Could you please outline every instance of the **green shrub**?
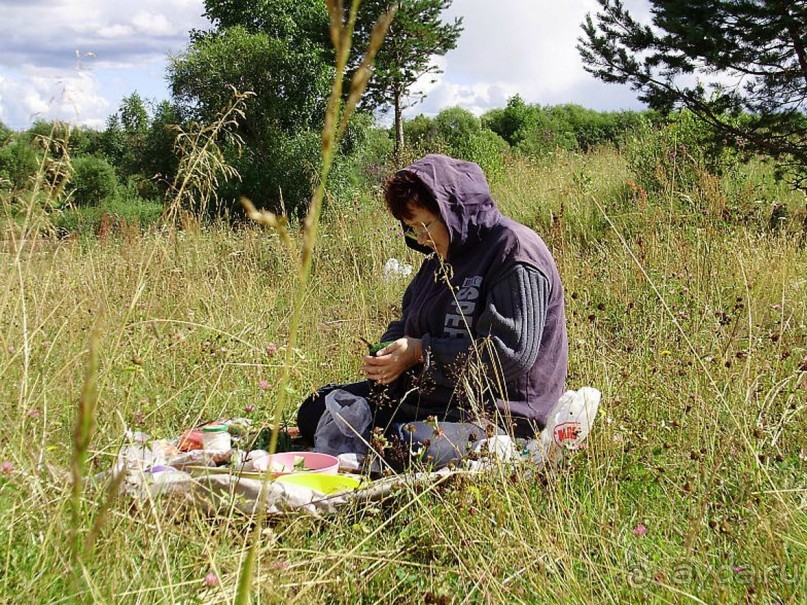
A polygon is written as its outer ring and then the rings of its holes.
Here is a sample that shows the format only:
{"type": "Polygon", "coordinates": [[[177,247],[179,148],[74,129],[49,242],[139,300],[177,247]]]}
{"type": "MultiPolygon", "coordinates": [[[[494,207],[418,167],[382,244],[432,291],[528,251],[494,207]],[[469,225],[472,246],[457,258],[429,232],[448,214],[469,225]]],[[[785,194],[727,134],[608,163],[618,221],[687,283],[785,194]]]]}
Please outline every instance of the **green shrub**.
{"type": "Polygon", "coordinates": [[[180,111],[165,100],[155,108],[153,119],[145,136],[143,144],[144,153],[139,171],[149,178],[156,196],[160,196],[165,194],[168,184],[173,181],[178,167],[179,159],[174,152],[174,144],[177,133],[174,126],[181,123],[180,111]]]}
{"type": "Polygon", "coordinates": [[[404,139],[406,146],[427,146],[435,140],[436,136],[436,131],[433,119],[427,116],[419,115],[403,122],[404,139]]]}
{"type": "Polygon", "coordinates": [[[509,100],[506,107],[488,112],[482,117],[482,124],[498,135],[520,154],[532,158],[544,157],[559,148],[575,151],[579,146],[571,125],[565,122],[563,112],[543,108],[539,105],[527,105],[520,96],[516,95],[509,100]]]}
{"type": "Polygon", "coordinates": [[[24,189],[29,185],[33,176],[38,171],[40,159],[32,145],[22,137],[12,137],[11,142],[0,149],[0,179],[9,181],[13,189],[24,189]]]}
{"type": "Polygon", "coordinates": [[[312,130],[306,130],[292,135],[276,130],[271,145],[258,148],[246,146],[241,154],[232,148],[227,151],[227,160],[240,174],[241,180],[232,179],[221,187],[219,194],[224,210],[240,211],[239,197],[243,195],[251,200],[257,207],[277,212],[284,208],[288,214],[300,216],[304,213],[311,195],[315,175],[321,160],[321,146],[320,135],[312,130]]]}
{"type": "Polygon", "coordinates": [[[130,225],[138,225],[144,229],[160,224],[165,207],[162,201],[143,199],[138,197],[131,192],[126,192],[122,195],[118,195],[101,205],[101,210],[106,212],[130,225]]]}
{"type": "Polygon", "coordinates": [[[57,213],[53,217],[53,223],[58,232],[64,235],[69,235],[81,237],[88,237],[97,235],[104,221],[113,229],[119,229],[124,225],[140,227],[141,231],[160,224],[165,205],[160,202],[141,199],[132,191],[126,191],[112,198],[105,200],[96,206],[85,206],[69,208],[57,213]]]}
{"type": "Polygon", "coordinates": [[[504,155],[510,150],[507,141],[494,132],[483,126],[482,120],[469,111],[459,107],[453,107],[442,110],[434,119],[420,115],[404,123],[405,138],[407,145],[401,156],[404,165],[429,153],[442,153],[456,158],[475,162],[481,166],[489,178],[495,178],[501,171],[504,165],[504,155]]]}
{"type": "Polygon", "coordinates": [[[516,143],[514,148],[523,155],[534,158],[543,157],[559,149],[575,151],[579,148],[576,135],[571,126],[565,123],[558,113],[535,106],[534,115],[526,126],[515,134],[516,143]]]}
{"type": "Polygon", "coordinates": [[[352,181],[355,185],[366,188],[371,188],[381,185],[388,176],[394,149],[394,142],[390,130],[386,128],[369,128],[366,133],[362,145],[358,146],[347,163],[349,167],[352,181]]]}
{"type": "Polygon", "coordinates": [[[706,171],[716,174],[721,174],[721,151],[707,146],[708,135],[691,113],[684,111],[671,115],[667,124],[657,125],[646,120],[628,140],[624,150],[629,167],[635,176],[637,183],[649,193],[658,193],[674,191],[689,192],[694,189],[699,179],[699,173],[706,171]]]}
{"type": "Polygon", "coordinates": [[[481,130],[478,134],[473,134],[461,141],[451,149],[451,155],[460,159],[474,162],[480,165],[489,181],[496,180],[501,176],[505,166],[506,156],[509,151],[509,146],[505,140],[490,130],[481,130]]]}
{"type": "Polygon", "coordinates": [[[0,146],[6,145],[10,140],[14,132],[1,122],[0,123],[0,146]]]}
{"type": "Polygon", "coordinates": [[[399,153],[399,166],[405,166],[430,153],[437,153],[451,155],[452,150],[446,136],[449,129],[449,120],[445,119],[439,129],[435,118],[420,115],[403,123],[405,147],[399,153]]]}
{"type": "Polygon", "coordinates": [[[515,146],[522,141],[526,133],[534,129],[536,125],[536,116],[535,107],[527,105],[518,94],[509,99],[505,108],[491,110],[482,116],[482,124],[504,139],[511,146],[515,146]]]}
{"type": "Polygon", "coordinates": [[[392,155],[393,143],[388,130],[374,127],[375,120],[372,114],[365,112],[359,112],[351,119],[334,160],[328,180],[328,194],[325,201],[325,208],[338,201],[352,203],[360,194],[378,183],[378,176],[381,172],[380,166],[392,155]]]}
{"type": "Polygon", "coordinates": [[[563,133],[567,149],[571,149],[571,136],[575,139],[574,147],[587,152],[597,145],[612,144],[618,145],[626,134],[640,127],[649,115],[648,112],[622,111],[618,112],[602,112],[589,109],[573,104],[564,104],[546,108],[546,112],[551,119],[551,123],[556,133],[563,133]]]}
{"type": "Polygon", "coordinates": [[[424,155],[431,153],[441,153],[456,157],[468,150],[468,143],[472,138],[480,135],[482,128],[480,119],[466,109],[459,107],[451,107],[443,110],[433,118],[420,115],[404,122],[404,137],[407,148],[413,156],[424,155]]]}
{"type": "MultiPolygon", "coordinates": [[[[240,176],[221,184],[218,190],[219,206],[211,209],[211,213],[221,213],[236,217],[242,215],[240,196],[248,198],[256,207],[298,218],[306,213],[321,163],[321,134],[311,129],[304,129],[292,134],[275,128],[270,139],[271,144],[259,146],[245,146],[239,149],[231,145],[224,148],[226,162],[235,168],[240,176]]],[[[372,115],[360,115],[347,128],[328,178],[328,198],[352,199],[359,188],[366,184],[362,167],[364,163],[385,161],[391,142],[384,132],[372,128],[372,115]],[[372,153],[378,154],[381,158],[373,160],[372,153]]]]}
{"type": "Polygon", "coordinates": [[[38,119],[22,134],[30,141],[41,139],[47,140],[51,139],[65,145],[68,155],[75,157],[83,155],[89,155],[102,152],[100,143],[101,133],[88,127],[75,125],[58,120],[51,121],[38,119]]]}
{"type": "Polygon", "coordinates": [[[459,107],[449,107],[439,112],[433,121],[434,130],[437,137],[444,142],[453,150],[464,146],[470,138],[481,133],[481,122],[479,118],[466,109],[459,107]]]}
{"type": "Polygon", "coordinates": [[[73,164],[72,187],[72,203],[79,206],[97,206],[103,201],[113,197],[117,189],[117,180],[114,168],[103,158],[96,156],[85,156],[74,159],[73,164]]]}
{"type": "Polygon", "coordinates": [[[505,108],[492,110],[482,116],[482,125],[500,136],[522,155],[533,158],[543,157],[559,149],[588,151],[597,145],[608,144],[618,145],[626,133],[638,128],[650,113],[629,111],[615,112],[599,112],[571,104],[552,106],[528,105],[517,95],[509,100],[505,108]]]}
{"type": "Polygon", "coordinates": [[[651,201],[657,199],[672,210],[723,219],[736,219],[744,212],[734,208],[726,193],[726,177],[736,173],[740,163],[737,155],[720,141],[716,141],[711,131],[689,112],[683,111],[670,115],[666,124],[654,125],[648,120],[628,139],[623,149],[628,166],[634,176],[637,186],[646,193],[651,201]]]}
{"type": "Polygon", "coordinates": [[[98,207],[73,207],[62,210],[53,216],[53,225],[59,235],[64,236],[90,237],[96,235],[101,221],[101,209],[98,207]]]}

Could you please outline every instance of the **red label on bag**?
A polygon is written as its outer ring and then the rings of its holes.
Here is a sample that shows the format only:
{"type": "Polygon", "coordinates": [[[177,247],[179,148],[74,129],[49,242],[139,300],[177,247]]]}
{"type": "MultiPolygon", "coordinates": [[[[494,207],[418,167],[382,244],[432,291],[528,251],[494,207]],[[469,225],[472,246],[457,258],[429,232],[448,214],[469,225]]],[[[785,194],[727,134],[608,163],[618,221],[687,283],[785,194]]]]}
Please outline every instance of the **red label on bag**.
{"type": "Polygon", "coordinates": [[[553,435],[555,443],[559,446],[563,447],[564,446],[574,448],[581,429],[580,423],[575,421],[570,421],[559,424],[555,427],[553,435]]]}

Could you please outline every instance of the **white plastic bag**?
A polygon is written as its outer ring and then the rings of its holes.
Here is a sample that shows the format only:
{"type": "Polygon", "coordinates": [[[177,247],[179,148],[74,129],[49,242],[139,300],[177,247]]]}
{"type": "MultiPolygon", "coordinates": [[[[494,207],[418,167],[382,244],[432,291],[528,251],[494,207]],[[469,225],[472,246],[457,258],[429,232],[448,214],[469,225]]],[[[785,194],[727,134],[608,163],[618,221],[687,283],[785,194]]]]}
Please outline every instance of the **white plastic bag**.
{"type": "Polygon", "coordinates": [[[532,461],[541,464],[547,461],[554,461],[563,454],[564,450],[575,451],[584,447],[584,442],[592,427],[600,404],[601,394],[599,390],[591,387],[583,387],[577,391],[566,391],[559,400],[539,438],[528,442],[526,449],[526,454],[532,461]]]}
{"type": "Polygon", "coordinates": [[[413,269],[411,265],[402,262],[395,258],[389,258],[384,265],[384,274],[386,279],[389,280],[397,278],[404,278],[410,276],[413,269]]]}
{"type": "Polygon", "coordinates": [[[365,399],[342,389],[335,389],[326,395],[325,400],[326,409],[319,421],[314,436],[314,450],[336,456],[345,453],[365,454],[368,449],[367,442],[372,421],[372,412],[369,405],[365,399]]]}
{"type": "Polygon", "coordinates": [[[509,462],[517,456],[517,452],[513,441],[508,435],[497,435],[477,441],[472,444],[472,448],[474,452],[490,459],[502,462],[509,462]]]}

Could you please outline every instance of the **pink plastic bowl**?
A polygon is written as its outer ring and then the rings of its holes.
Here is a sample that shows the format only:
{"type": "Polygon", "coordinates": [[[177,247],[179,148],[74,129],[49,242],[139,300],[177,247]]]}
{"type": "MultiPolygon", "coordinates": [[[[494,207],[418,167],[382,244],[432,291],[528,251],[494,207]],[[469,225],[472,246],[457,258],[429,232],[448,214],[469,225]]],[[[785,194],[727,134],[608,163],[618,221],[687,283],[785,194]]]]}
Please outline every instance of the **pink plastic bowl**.
{"type": "Polygon", "coordinates": [[[304,452],[294,452],[280,453],[263,456],[253,461],[255,471],[270,471],[275,477],[295,473],[313,472],[318,473],[337,474],[339,467],[339,463],[336,457],[323,453],[302,451],[304,452]],[[303,457],[303,470],[295,469],[294,464],[295,458],[303,457]],[[279,470],[282,466],[283,470],[279,470]]]}

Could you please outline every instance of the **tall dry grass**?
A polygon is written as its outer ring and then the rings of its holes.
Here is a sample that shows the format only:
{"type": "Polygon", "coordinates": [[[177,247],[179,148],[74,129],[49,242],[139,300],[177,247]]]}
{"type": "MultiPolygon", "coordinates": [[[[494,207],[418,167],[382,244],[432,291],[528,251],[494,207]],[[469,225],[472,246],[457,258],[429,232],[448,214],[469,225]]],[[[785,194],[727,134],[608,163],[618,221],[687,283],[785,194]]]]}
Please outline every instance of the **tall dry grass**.
{"type": "MultiPolygon", "coordinates": [[[[209,517],[178,499],[115,499],[115,479],[98,486],[91,477],[112,465],[128,428],[169,439],[206,419],[246,415],[278,425],[311,390],[327,382],[354,381],[364,348],[357,336],[373,340],[396,315],[405,283],[382,275],[388,257],[419,263],[374,197],[319,224],[330,159],[369,71],[366,63],[343,106],[339,64],[324,131],[322,176],[301,226],[255,212],[275,231],[195,223],[193,229],[143,233],[133,230],[95,241],[44,241],[38,195],[1,255],[7,286],[0,296],[0,417],[7,428],[0,440],[0,597],[9,602],[295,602],[621,602],[625,601],[796,602],[805,587],[805,395],[807,391],[807,261],[800,224],[803,199],[787,197],[790,219],[772,226],[754,202],[758,187],[733,192],[750,210],[746,223],[719,221],[724,193],[699,201],[704,212],[685,211],[684,197],[652,198],[632,181],[618,152],[558,154],[539,163],[511,162],[493,189],[505,212],[540,231],[554,252],[565,284],[571,348],[569,387],[594,386],[604,391],[602,412],[586,450],[537,476],[502,467],[482,475],[460,477],[422,491],[404,490],[383,505],[361,506],[324,520],[292,514],[264,525],[262,517],[209,517]]],[[[188,134],[188,160],[177,184],[177,213],[204,210],[198,203],[219,177],[231,177],[215,143],[239,112],[238,100],[212,129],[188,134]]],[[[357,3],[345,14],[341,3],[332,2],[332,36],[343,68],[357,3]]]]}
{"type": "MultiPolygon", "coordinates": [[[[415,497],[407,491],[383,506],[361,507],[324,520],[294,515],[272,521],[261,534],[253,578],[254,597],[261,602],[577,602],[608,601],[797,602],[805,587],[804,447],[807,317],[806,252],[795,235],[752,227],[712,228],[697,221],[688,225],[617,203],[629,188],[618,154],[604,153],[539,165],[513,164],[494,192],[505,210],[538,227],[557,256],[566,288],[571,346],[570,388],[591,384],[604,391],[603,406],[587,450],[537,478],[503,471],[456,480],[415,497]],[[589,195],[629,228],[624,244],[592,209],[589,195]]],[[[237,232],[214,226],[195,233],[129,233],[99,242],[63,241],[15,255],[4,252],[1,266],[8,285],[0,297],[0,418],[7,428],[0,440],[0,542],[3,546],[0,594],[6,602],[231,602],[234,598],[249,533],[248,518],[210,518],[172,499],[139,502],[113,500],[93,541],[92,553],[75,565],[68,535],[74,529],[70,469],[77,404],[84,380],[90,330],[99,326],[96,428],[89,443],[86,477],[110,466],[127,427],[170,439],[187,427],[216,416],[270,417],[275,409],[298,279],[287,261],[288,248],[276,233],[249,228],[237,232]]],[[[382,267],[390,256],[418,264],[377,199],[322,224],[285,395],[293,403],[324,382],[355,381],[363,347],[356,334],[373,339],[395,315],[405,282],[384,279],[382,267]]],[[[81,493],[82,533],[86,536],[104,505],[103,486],[81,493]]],[[[294,225],[288,235],[296,247],[303,241],[294,225]]]]}

